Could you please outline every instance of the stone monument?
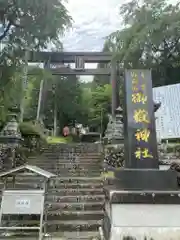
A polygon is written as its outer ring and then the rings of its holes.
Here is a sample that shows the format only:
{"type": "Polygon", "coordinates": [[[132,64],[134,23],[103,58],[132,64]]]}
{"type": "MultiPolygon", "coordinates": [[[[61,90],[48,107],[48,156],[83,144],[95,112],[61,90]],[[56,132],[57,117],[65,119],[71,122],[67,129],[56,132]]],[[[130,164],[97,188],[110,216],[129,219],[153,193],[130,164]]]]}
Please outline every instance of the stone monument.
{"type": "Polygon", "coordinates": [[[103,231],[105,239],[109,240],[114,239],[164,239],[168,236],[170,238],[176,235],[177,240],[180,236],[180,222],[179,224],[180,213],[179,209],[180,203],[180,191],[178,190],[177,173],[172,170],[159,170],[159,164],[156,135],[154,112],[156,108],[152,98],[152,89],[151,70],[125,70],[125,98],[126,102],[125,106],[124,125],[125,164],[123,169],[114,170],[115,176],[112,186],[107,186],[105,192],[105,216],[103,220],[103,231]],[[173,216],[173,221],[168,220],[170,212],[173,216]]]}

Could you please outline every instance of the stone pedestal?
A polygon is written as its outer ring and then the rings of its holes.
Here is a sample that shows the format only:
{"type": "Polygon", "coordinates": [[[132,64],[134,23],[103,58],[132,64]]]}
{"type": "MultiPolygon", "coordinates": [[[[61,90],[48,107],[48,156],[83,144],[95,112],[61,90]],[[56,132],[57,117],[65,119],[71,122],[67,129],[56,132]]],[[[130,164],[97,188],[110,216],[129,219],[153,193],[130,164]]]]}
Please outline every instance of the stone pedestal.
{"type": "Polygon", "coordinates": [[[108,240],[122,240],[126,239],[133,240],[141,240],[148,239],[146,240],[174,239],[179,239],[180,235],[180,225],[179,221],[180,215],[180,191],[154,191],[150,190],[138,191],[128,191],[118,190],[114,189],[106,192],[105,205],[105,216],[103,220],[102,230],[104,234],[104,238],[108,240]]]}
{"type": "Polygon", "coordinates": [[[111,116],[109,119],[109,121],[105,135],[105,139],[107,139],[107,144],[105,144],[105,157],[104,162],[106,170],[113,170],[113,171],[117,168],[123,167],[124,165],[124,131],[123,118],[122,113],[123,111],[121,107],[118,107],[115,112],[115,116],[114,120],[111,116]]]}
{"type": "Polygon", "coordinates": [[[115,178],[111,181],[112,185],[105,187],[105,216],[102,228],[106,240],[122,240],[126,239],[131,240],[140,239],[144,240],[169,239],[176,239],[180,238],[180,190],[177,181],[177,172],[170,170],[159,170],[159,161],[157,151],[156,131],[155,130],[154,112],[156,109],[152,100],[152,91],[151,74],[149,70],[125,70],[125,94],[126,104],[125,108],[126,116],[124,116],[125,132],[125,168],[113,171],[115,178]]]}
{"type": "Polygon", "coordinates": [[[7,169],[5,170],[10,169],[16,166],[16,150],[21,144],[22,139],[21,134],[19,129],[19,125],[17,121],[17,109],[11,109],[8,118],[9,120],[3,129],[0,133],[0,153],[1,157],[0,162],[0,169],[2,170],[7,169]]]}
{"type": "Polygon", "coordinates": [[[104,139],[107,139],[107,142],[111,144],[124,144],[124,133],[123,116],[123,111],[121,107],[120,106],[116,109],[115,113],[115,117],[113,118],[110,114],[109,119],[109,121],[107,126],[107,130],[106,130],[104,139]]]}

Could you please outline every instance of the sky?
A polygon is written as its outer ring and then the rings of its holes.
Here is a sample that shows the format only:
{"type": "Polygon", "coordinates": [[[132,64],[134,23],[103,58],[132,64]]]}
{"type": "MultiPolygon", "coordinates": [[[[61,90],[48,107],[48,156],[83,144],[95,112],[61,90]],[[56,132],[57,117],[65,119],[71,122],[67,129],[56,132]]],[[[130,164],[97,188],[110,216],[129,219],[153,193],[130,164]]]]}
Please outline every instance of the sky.
{"type": "Polygon", "coordinates": [[[65,50],[72,51],[100,51],[103,45],[104,39],[107,36],[112,32],[120,28],[120,18],[118,14],[121,0],[69,0],[67,6],[68,9],[74,21],[72,28],[67,33],[63,41],[65,50]]]}
{"type": "MultiPolygon", "coordinates": [[[[66,4],[68,10],[73,19],[73,25],[71,29],[66,33],[63,39],[63,45],[65,51],[101,51],[102,49],[105,38],[107,36],[111,33],[121,28],[121,19],[119,15],[119,11],[120,5],[128,1],[129,0],[69,0],[66,4]]],[[[80,79],[88,80],[92,80],[92,77],[84,77],[84,76],[80,79]]],[[[90,64],[86,67],[91,68],[95,68],[96,64],[90,64]]],[[[174,3],[178,0],[168,0],[172,3],[174,3]]]]}
{"type": "MultiPolygon", "coordinates": [[[[67,6],[69,12],[73,19],[73,25],[71,29],[66,33],[63,39],[63,45],[65,51],[101,51],[103,46],[104,41],[107,36],[114,31],[120,28],[121,24],[120,18],[118,12],[119,14],[119,7],[121,3],[121,0],[69,0],[67,6]]],[[[84,77],[84,76],[80,78],[86,81],[93,80],[91,76],[84,77]]],[[[88,64],[87,68],[95,68],[97,64],[88,64]]]]}
{"type": "MultiPolygon", "coordinates": [[[[127,0],[68,0],[68,3],[66,5],[68,10],[74,21],[72,28],[67,32],[63,40],[64,47],[66,51],[101,51],[104,41],[105,37],[114,31],[121,28],[121,19],[119,15],[119,9],[122,4],[129,1],[127,0]]],[[[169,0],[169,2],[173,3],[177,2],[177,0],[169,0]]]]}

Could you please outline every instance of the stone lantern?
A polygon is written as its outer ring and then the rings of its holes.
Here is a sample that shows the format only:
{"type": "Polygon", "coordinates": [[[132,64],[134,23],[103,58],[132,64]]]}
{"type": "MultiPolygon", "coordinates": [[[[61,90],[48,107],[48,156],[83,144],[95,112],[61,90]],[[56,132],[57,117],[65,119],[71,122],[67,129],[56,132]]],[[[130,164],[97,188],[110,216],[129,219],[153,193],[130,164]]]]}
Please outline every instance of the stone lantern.
{"type": "Polygon", "coordinates": [[[108,170],[112,170],[115,168],[123,167],[124,163],[124,133],[123,114],[123,109],[119,106],[115,111],[115,118],[110,117],[106,132],[105,131],[105,136],[104,141],[106,146],[105,147],[104,169],[105,171],[108,170]]]}
{"type": "Polygon", "coordinates": [[[16,167],[16,161],[15,157],[16,149],[21,145],[22,139],[21,134],[19,129],[19,125],[17,119],[17,111],[19,110],[11,108],[9,111],[10,111],[10,114],[8,116],[8,120],[4,127],[0,133],[0,153],[1,157],[0,167],[2,169],[9,169],[15,167],[16,167]]]}
{"type": "Polygon", "coordinates": [[[105,134],[105,138],[104,138],[108,143],[113,144],[123,144],[124,142],[124,133],[123,116],[123,111],[121,107],[119,106],[115,111],[115,119],[113,119],[110,115],[109,120],[105,134]]]}

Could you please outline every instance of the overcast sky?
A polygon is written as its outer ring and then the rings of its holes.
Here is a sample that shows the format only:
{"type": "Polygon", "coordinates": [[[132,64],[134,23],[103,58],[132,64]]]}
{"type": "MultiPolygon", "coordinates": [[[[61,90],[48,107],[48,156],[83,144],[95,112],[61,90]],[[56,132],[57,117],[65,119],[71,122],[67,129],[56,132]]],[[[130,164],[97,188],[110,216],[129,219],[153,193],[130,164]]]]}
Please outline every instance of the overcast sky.
{"type": "Polygon", "coordinates": [[[65,50],[80,51],[100,51],[103,45],[104,39],[107,36],[113,31],[120,28],[120,20],[118,14],[120,4],[121,0],[69,0],[67,6],[70,13],[74,20],[73,27],[66,35],[64,39],[64,46],[65,50]]]}
{"type": "MultiPolygon", "coordinates": [[[[72,28],[66,34],[63,40],[64,50],[67,51],[101,51],[104,43],[104,38],[114,31],[121,28],[121,20],[119,14],[119,8],[121,4],[129,0],[68,0],[67,7],[74,21],[72,28]]],[[[96,66],[88,66],[89,68],[92,67],[94,68],[96,66]]],[[[177,0],[171,0],[171,2],[175,2],[177,0]]]]}
{"type": "MultiPolygon", "coordinates": [[[[67,6],[68,9],[74,21],[72,28],[68,31],[63,40],[63,43],[65,51],[101,51],[104,43],[104,38],[114,31],[120,28],[120,19],[118,13],[121,0],[69,0],[67,6]]],[[[88,68],[95,68],[97,64],[88,64],[88,68]]],[[[80,78],[86,80],[91,80],[93,77],[84,77],[80,78]]]]}

